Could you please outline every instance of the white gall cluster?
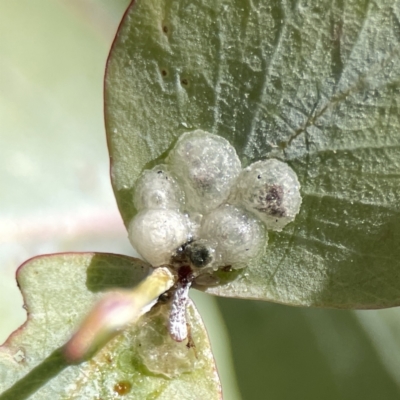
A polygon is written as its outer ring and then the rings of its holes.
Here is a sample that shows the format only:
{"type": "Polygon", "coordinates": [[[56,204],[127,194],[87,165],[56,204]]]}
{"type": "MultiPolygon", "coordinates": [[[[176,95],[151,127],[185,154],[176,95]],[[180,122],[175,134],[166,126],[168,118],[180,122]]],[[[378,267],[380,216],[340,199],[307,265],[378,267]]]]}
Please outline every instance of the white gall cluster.
{"type": "Polygon", "coordinates": [[[165,164],[143,172],[136,183],[133,200],[138,213],[129,225],[129,237],[132,244],[143,257],[154,266],[168,264],[179,248],[184,249],[186,257],[195,269],[209,267],[214,270],[226,266],[237,268],[245,267],[251,259],[256,259],[262,256],[268,239],[266,230],[280,230],[295,218],[301,206],[300,186],[296,174],[287,164],[273,159],[256,162],[242,170],[240,161],[232,145],[221,137],[199,130],[182,135],[167,157],[165,164]]]}

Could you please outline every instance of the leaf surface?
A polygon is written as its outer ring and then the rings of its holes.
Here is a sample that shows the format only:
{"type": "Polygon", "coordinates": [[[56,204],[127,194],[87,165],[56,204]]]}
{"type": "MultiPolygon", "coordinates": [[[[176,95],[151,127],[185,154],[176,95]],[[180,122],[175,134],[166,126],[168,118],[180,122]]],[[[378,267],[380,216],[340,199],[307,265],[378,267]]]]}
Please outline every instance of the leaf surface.
{"type": "Polygon", "coordinates": [[[113,398],[122,395],[127,399],[155,398],[160,399],[180,398],[185,399],[205,398],[220,399],[220,386],[206,332],[194,305],[190,302],[188,318],[195,347],[188,348],[184,342],[178,344],[169,337],[166,327],[169,309],[165,303],[157,305],[134,325],[112,340],[91,360],[76,366],[69,366],[62,353],[62,346],[66,342],[103,291],[118,286],[126,288],[132,287],[145,278],[149,270],[149,265],[140,260],[124,256],[105,254],[75,253],[39,257],[26,262],[18,273],[18,282],[23,292],[28,315],[28,322],[14,333],[0,349],[0,399],[22,400],[32,394],[31,399],[66,399],[113,398]]]}
{"type": "Polygon", "coordinates": [[[375,400],[381,398],[388,400],[398,400],[400,392],[400,381],[398,373],[400,363],[398,334],[400,308],[394,308],[383,310],[333,310],[299,307],[290,307],[265,302],[245,301],[238,299],[219,298],[218,302],[224,315],[227,327],[230,333],[234,363],[243,399],[261,399],[266,392],[271,399],[375,400]]]}
{"type": "Polygon", "coordinates": [[[284,160],[296,171],[302,186],[303,205],[296,220],[279,233],[271,233],[268,248],[262,262],[246,269],[234,281],[207,291],[218,295],[270,300],[286,304],[346,308],[381,308],[400,304],[400,173],[400,90],[400,1],[349,1],[219,0],[139,0],[130,6],[120,27],[108,63],[105,84],[105,114],[111,160],[113,188],[126,225],[135,213],[132,203],[132,189],[140,172],[163,159],[178,137],[187,130],[201,129],[223,136],[234,145],[244,167],[257,160],[272,157],[284,160]]]}

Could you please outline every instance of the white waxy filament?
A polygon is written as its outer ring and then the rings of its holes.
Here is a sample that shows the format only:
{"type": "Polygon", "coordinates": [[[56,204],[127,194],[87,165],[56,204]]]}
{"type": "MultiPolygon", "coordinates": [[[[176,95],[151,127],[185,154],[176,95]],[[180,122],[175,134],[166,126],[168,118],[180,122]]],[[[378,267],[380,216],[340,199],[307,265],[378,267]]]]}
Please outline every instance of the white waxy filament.
{"type": "Polygon", "coordinates": [[[192,282],[187,282],[183,283],[179,282],[176,291],[175,291],[172,299],[170,315],[169,322],[169,331],[172,338],[177,342],[181,342],[187,338],[188,334],[187,324],[186,319],[186,308],[189,297],[189,290],[192,282]]]}

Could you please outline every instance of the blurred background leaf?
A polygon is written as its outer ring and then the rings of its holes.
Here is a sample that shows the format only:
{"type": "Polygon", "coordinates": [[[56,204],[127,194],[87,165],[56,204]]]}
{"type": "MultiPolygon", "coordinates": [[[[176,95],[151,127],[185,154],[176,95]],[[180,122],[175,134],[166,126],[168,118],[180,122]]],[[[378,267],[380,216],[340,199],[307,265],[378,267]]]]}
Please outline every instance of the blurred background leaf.
{"type": "Polygon", "coordinates": [[[230,336],[236,373],[243,399],[314,400],[353,400],[398,399],[400,394],[400,365],[399,346],[400,312],[399,308],[376,311],[352,311],[297,308],[256,301],[219,298],[218,302],[226,323],[230,336]]]}
{"type": "MultiPolygon", "coordinates": [[[[21,297],[14,281],[15,270],[22,261],[36,254],[72,250],[110,251],[134,256],[116,207],[108,177],[108,160],[102,114],[102,79],[106,57],[115,31],[128,0],[20,0],[16,2],[0,0],[0,158],[0,261],[0,342],[25,320],[21,297]]],[[[386,399],[398,399],[400,394],[400,317],[398,309],[359,312],[299,309],[260,302],[230,299],[217,299],[226,323],[226,329],[213,297],[195,291],[193,296],[208,329],[222,378],[226,400],[240,399],[231,370],[229,346],[231,340],[233,359],[243,400],[386,399]]]]}

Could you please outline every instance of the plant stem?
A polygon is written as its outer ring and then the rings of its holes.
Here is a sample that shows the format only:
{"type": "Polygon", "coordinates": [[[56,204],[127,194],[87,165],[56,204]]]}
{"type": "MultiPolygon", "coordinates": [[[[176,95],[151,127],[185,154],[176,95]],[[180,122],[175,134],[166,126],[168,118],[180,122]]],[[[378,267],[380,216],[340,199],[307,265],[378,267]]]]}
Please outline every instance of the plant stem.
{"type": "Polygon", "coordinates": [[[49,356],[22,378],[17,381],[8,389],[0,395],[0,400],[25,400],[60,373],[67,367],[89,359],[111,339],[129,325],[133,323],[156,303],[159,296],[174,285],[174,276],[167,268],[161,267],[156,269],[132,290],[120,290],[107,293],[94,307],[85,319],[79,329],[65,345],[57,349],[49,356]]]}
{"type": "Polygon", "coordinates": [[[114,336],[128,325],[134,322],[154,305],[160,295],[173,286],[174,282],[173,276],[167,268],[162,267],[153,270],[151,274],[137,286],[130,290],[120,290],[109,293],[98,302],[83,322],[77,331],[65,346],[65,356],[72,363],[78,363],[85,359],[89,358],[109,341],[114,336]]]}

